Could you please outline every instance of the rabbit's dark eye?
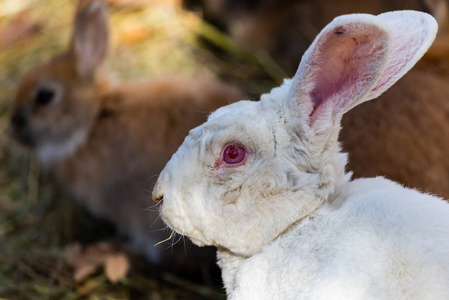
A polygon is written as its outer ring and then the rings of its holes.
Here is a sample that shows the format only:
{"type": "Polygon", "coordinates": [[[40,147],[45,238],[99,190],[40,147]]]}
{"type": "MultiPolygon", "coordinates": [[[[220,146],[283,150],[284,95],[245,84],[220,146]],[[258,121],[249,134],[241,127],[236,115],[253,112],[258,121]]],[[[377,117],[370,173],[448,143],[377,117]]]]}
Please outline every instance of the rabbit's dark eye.
{"type": "Polygon", "coordinates": [[[38,90],[36,95],[35,100],[36,104],[42,106],[47,105],[51,103],[55,95],[55,92],[52,90],[47,88],[43,88],[38,90]]]}
{"type": "Polygon", "coordinates": [[[225,149],[223,153],[223,161],[227,163],[228,164],[233,165],[238,164],[243,162],[246,157],[246,151],[242,146],[236,145],[230,145],[225,148],[225,149]]]}

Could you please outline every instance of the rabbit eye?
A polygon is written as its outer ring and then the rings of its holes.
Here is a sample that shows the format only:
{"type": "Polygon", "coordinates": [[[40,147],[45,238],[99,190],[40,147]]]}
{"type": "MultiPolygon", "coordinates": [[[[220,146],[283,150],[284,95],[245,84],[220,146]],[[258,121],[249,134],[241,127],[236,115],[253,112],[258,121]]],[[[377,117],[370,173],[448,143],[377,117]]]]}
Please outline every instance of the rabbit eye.
{"type": "Polygon", "coordinates": [[[223,161],[224,161],[228,164],[237,164],[242,162],[246,157],[246,151],[242,146],[236,145],[230,145],[225,148],[225,149],[223,153],[223,161]]]}
{"type": "Polygon", "coordinates": [[[41,106],[48,105],[53,99],[55,95],[55,93],[53,90],[49,89],[39,89],[37,92],[35,99],[36,104],[40,105],[41,106]]]}

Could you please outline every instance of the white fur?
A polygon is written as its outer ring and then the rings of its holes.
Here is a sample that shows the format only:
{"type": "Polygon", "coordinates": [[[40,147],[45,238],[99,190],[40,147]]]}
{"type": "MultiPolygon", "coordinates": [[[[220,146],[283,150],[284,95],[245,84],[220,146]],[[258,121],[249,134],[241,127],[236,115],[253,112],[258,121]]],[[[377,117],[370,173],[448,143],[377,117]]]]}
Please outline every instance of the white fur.
{"type": "Polygon", "coordinates": [[[345,174],[346,155],[341,152],[337,140],[342,115],[351,108],[382,93],[412,67],[432,43],[437,29],[435,20],[426,14],[408,10],[380,15],[350,15],[337,18],[323,30],[305,54],[294,78],[262,97],[259,102],[243,101],[221,108],[211,115],[206,123],[192,131],[161,173],[153,193],[156,200],[163,198],[161,217],[174,230],[189,237],[198,245],[213,245],[218,247],[219,263],[229,299],[449,299],[449,204],[438,198],[405,188],[386,179],[378,178],[350,181],[350,174],[345,174]],[[230,144],[238,144],[247,150],[247,159],[241,165],[233,166],[217,164],[225,147],[230,144]]]}
{"type": "Polygon", "coordinates": [[[42,143],[37,145],[36,151],[41,163],[48,166],[62,159],[66,159],[72,155],[78,150],[80,146],[84,144],[87,138],[87,130],[78,130],[73,133],[71,137],[66,139],[62,142],[57,144],[53,142],[47,143],[42,143]]]}
{"type": "Polygon", "coordinates": [[[227,291],[231,291],[229,299],[316,299],[449,299],[449,289],[447,285],[449,278],[449,231],[448,204],[442,201],[437,201],[432,197],[403,187],[383,178],[356,180],[345,185],[344,191],[335,195],[331,202],[264,248],[261,252],[247,259],[243,259],[223,251],[219,251],[219,263],[222,268],[227,291]]]}

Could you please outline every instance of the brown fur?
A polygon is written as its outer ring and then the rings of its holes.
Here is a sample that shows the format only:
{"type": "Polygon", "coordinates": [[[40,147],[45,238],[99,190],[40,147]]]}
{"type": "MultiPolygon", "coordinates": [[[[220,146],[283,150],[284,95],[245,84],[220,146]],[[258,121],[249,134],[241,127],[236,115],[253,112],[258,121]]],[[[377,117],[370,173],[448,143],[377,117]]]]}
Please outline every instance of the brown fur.
{"type": "Polygon", "coordinates": [[[150,193],[159,173],[182,142],[189,130],[203,123],[210,112],[242,97],[237,89],[213,79],[191,79],[179,77],[162,78],[137,82],[122,83],[116,86],[111,85],[101,70],[107,46],[107,20],[103,1],[80,1],[74,33],[69,52],[57,56],[33,68],[26,73],[19,84],[14,104],[12,124],[18,137],[37,149],[44,144],[56,145],[70,139],[74,132],[85,132],[87,138],[71,155],[52,161],[49,165],[63,185],[94,215],[104,217],[114,222],[122,232],[128,235],[146,252],[163,251],[162,258],[155,261],[183,267],[196,264],[195,255],[210,256],[209,264],[214,262],[214,254],[205,250],[193,249],[188,250],[189,260],[185,256],[183,243],[174,248],[174,255],[163,246],[154,250],[153,245],[167,237],[167,231],[154,231],[164,227],[155,208],[151,211],[145,210],[152,205],[150,193]],[[60,100],[46,105],[37,105],[36,92],[43,83],[50,82],[63,92],[60,100]],[[98,30],[92,31],[91,23],[98,30]],[[85,48],[93,42],[98,43],[85,48]]]}
{"type": "Polygon", "coordinates": [[[98,118],[90,136],[85,145],[80,148],[75,155],[55,165],[56,174],[65,182],[69,182],[69,189],[97,215],[103,215],[113,219],[118,224],[128,224],[132,228],[147,230],[152,221],[143,210],[149,206],[148,198],[152,185],[160,171],[180,145],[190,129],[199,125],[205,120],[210,112],[237,99],[236,91],[213,81],[178,78],[168,78],[146,82],[122,84],[104,95],[104,107],[106,115],[98,118]],[[148,189],[146,199],[144,188],[148,189]]]}
{"type": "Polygon", "coordinates": [[[440,67],[421,64],[413,69],[376,101],[371,101],[352,110],[344,117],[342,123],[343,129],[340,137],[344,150],[349,152],[349,161],[348,170],[353,170],[356,177],[368,177],[382,175],[402,183],[409,187],[415,187],[423,191],[449,198],[449,158],[447,154],[449,150],[449,100],[449,70],[446,66],[440,67]]]}
{"type": "Polygon", "coordinates": [[[226,31],[240,44],[252,51],[258,51],[263,50],[269,52],[280,66],[289,73],[294,73],[303,54],[320,30],[333,20],[336,16],[352,13],[364,13],[379,14],[387,11],[404,9],[421,10],[427,9],[422,0],[411,0],[407,1],[387,0],[355,1],[347,0],[343,1],[323,0],[184,0],[184,2],[194,2],[201,8],[204,18],[213,24],[226,31]]]}

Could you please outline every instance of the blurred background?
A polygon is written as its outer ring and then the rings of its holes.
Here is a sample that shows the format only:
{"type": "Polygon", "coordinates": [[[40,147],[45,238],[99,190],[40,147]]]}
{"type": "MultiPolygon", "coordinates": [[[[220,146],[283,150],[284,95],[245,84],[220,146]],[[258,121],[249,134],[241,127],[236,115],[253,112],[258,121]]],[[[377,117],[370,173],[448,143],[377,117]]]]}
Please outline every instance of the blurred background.
{"type": "MultiPolygon", "coordinates": [[[[114,226],[106,221],[96,219],[76,203],[52,177],[51,173],[42,169],[35,158],[8,138],[9,111],[17,82],[24,70],[52,55],[67,48],[77,1],[73,0],[0,0],[0,298],[9,299],[224,299],[219,276],[200,283],[171,274],[147,264],[142,257],[134,257],[131,261],[131,270],[125,278],[113,284],[101,267],[81,282],[74,282],[72,266],[68,263],[65,247],[74,243],[87,244],[113,237],[115,233],[114,226]]],[[[319,31],[336,16],[346,13],[365,12],[374,14],[397,9],[412,9],[430,12],[444,25],[440,26],[441,46],[430,59],[445,62],[447,52],[445,47],[446,2],[433,0],[387,1],[269,0],[107,0],[110,14],[111,41],[108,65],[110,77],[114,80],[126,80],[176,74],[217,78],[238,85],[247,97],[254,100],[287,77],[293,76],[302,55],[319,31]]],[[[146,191],[149,199],[152,191],[146,191]]]]}

